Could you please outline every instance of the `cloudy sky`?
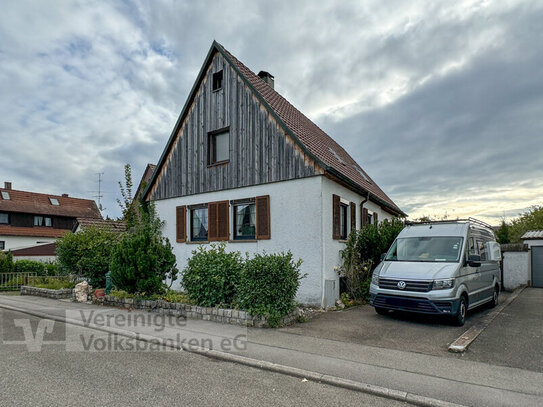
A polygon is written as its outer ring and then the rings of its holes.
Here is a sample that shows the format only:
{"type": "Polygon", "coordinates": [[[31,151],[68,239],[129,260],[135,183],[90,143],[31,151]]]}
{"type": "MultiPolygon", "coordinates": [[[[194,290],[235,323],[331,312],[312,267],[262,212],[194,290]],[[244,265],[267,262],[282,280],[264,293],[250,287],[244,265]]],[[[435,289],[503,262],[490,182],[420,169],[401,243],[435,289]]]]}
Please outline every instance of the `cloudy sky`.
{"type": "Polygon", "coordinates": [[[13,181],[14,188],[92,198],[98,188],[97,173],[103,173],[104,215],[119,216],[116,200],[125,162],[132,164],[135,178],[139,179],[147,163],[157,161],[214,38],[254,71],[266,70],[275,75],[276,89],[347,149],[389,196],[412,218],[424,215],[440,217],[474,216],[497,224],[502,216],[512,217],[534,205],[543,205],[543,4],[539,1],[284,1],[92,1],[6,0],[0,14],[0,181],[13,181]]]}

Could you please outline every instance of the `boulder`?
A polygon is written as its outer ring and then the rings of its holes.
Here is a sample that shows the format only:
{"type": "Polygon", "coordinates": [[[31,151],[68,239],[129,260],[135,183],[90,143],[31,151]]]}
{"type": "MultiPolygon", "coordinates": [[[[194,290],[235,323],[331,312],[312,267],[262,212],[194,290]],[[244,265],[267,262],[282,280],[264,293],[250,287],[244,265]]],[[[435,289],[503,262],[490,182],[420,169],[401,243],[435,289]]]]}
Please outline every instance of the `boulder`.
{"type": "Polygon", "coordinates": [[[78,283],[75,287],[75,298],[76,302],[87,302],[89,298],[90,288],[88,282],[84,281],[80,283],[78,283]]]}

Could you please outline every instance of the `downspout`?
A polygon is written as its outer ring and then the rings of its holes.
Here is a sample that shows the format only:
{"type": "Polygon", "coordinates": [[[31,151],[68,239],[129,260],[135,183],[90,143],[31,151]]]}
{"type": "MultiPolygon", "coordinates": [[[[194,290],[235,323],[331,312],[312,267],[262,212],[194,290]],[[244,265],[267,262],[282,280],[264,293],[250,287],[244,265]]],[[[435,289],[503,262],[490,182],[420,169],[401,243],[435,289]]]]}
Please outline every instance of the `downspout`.
{"type": "Polygon", "coordinates": [[[362,219],[363,211],[363,209],[364,203],[368,202],[368,201],[370,197],[370,193],[368,190],[367,196],[361,203],[360,205],[361,213],[360,225],[362,229],[363,223],[363,221],[366,221],[362,219]]]}

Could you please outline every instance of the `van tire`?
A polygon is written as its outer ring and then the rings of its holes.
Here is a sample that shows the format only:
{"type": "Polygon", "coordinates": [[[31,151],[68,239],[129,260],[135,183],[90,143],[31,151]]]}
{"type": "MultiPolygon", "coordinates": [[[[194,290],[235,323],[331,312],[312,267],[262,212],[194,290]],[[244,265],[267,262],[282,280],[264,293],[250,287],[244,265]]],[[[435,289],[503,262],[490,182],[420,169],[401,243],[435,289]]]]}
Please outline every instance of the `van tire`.
{"type": "Polygon", "coordinates": [[[491,308],[495,308],[499,303],[499,287],[496,285],[494,288],[492,300],[489,303],[489,307],[491,308]]]}
{"type": "Polygon", "coordinates": [[[389,312],[389,310],[384,308],[379,307],[375,307],[375,311],[380,315],[387,315],[389,312]]]}
{"type": "Polygon", "coordinates": [[[454,325],[458,326],[462,326],[466,323],[465,322],[467,311],[467,307],[468,307],[466,298],[463,294],[460,298],[460,301],[456,315],[453,316],[453,321],[454,325]]]}

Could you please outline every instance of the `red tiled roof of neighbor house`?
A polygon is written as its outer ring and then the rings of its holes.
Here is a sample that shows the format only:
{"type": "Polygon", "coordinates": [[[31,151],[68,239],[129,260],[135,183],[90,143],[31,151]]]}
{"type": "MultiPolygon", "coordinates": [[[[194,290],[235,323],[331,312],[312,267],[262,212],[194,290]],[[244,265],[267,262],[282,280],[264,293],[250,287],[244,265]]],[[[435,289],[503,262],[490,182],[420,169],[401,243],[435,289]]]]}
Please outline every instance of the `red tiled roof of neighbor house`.
{"type": "Polygon", "coordinates": [[[94,227],[105,228],[109,229],[115,232],[122,232],[126,231],[126,223],[123,221],[118,221],[106,219],[86,218],[77,218],[77,222],[73,229],[76,230],[78,226],[83,229],[90,226],[94,227]]]}
{"type": "Polygon", "coordinates": [[[54,243],[41,244],[29,247],[11,250],[11,252],[14,257],[23,256],[56,256],[56,243],[52,242],[54,243]]]}
{"type": "Polygon", "coordinates": [[[20,227],[8,225],[0,225],[0,235],[9,236],[21,236],[42,237],[59,238],[63,236],[69,230],[65,229],[57,229],[49,227],[20,227]]]}
{"type": "Polygon", "coordinates": [[[0,192],[7,192],[9,195],[9,199],[4,199],[0,193],[0,212],[11,212],[26,213],[38,215],[62,216],[71,217],[85,217],[102,219],[102,216],[94,200],[75,198],[66,195],[58,196],[60,195],[47,194],[24,191],[2,188],[0,188],[0,192]],[[56,199],[60,205],[52,205],[50,198],[56,199]]]}
{"type": "MultiPolygon", "coordinates": [[[[209,63],[215,50],[219,51],[233,66],[248,83],[255,93],[276,117],[281,125],[294,136],[296,140],[323,168],[328,174],[352,185],[363,193],[369,193],[386,207],[401,215],[406,215],[380,188],[363,170],[349,154],[336,142],[313,122],[291,104],[282,96],[217,42],[213,42],[206,64],[209,63]]],[[[169,143],[173,144],[175,140],[172,136],[169,143]]],[[[162,165],[162,157],[158,167],[162,165]]],[[[165,151],[169,149],[169,145],[165,151]]]]}

